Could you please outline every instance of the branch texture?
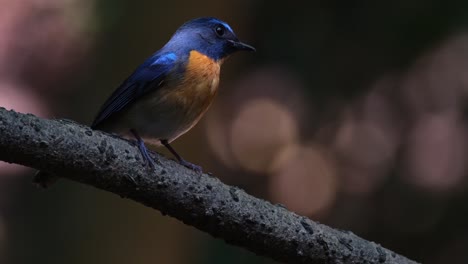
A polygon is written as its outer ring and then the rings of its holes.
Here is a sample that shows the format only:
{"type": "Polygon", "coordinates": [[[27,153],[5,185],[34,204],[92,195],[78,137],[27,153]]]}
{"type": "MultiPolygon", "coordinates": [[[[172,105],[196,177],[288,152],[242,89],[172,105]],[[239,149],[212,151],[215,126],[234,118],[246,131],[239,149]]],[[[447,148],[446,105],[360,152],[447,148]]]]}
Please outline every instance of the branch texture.
{"type": "Polygon", "coordinates": [[[197,174],[155,153],[152,155],[161,164],[153,171],[144,166],[138,149],[130,142],[70,121],[41,119],[29,114],[22,114],[0,108],[0,160],[24,165],[59,175],[63,177],[99,188],[133,200],[160,211],[164,215],[169,215],[225,241],[231,244],[243,247],[257,254],[267,256],[286,263],[416,263],[377,244],[365,240],[349,232],[336,230],[289,211],[284,208],[254,197],[235,187],[227,186],[215,177],[197,174]]]}

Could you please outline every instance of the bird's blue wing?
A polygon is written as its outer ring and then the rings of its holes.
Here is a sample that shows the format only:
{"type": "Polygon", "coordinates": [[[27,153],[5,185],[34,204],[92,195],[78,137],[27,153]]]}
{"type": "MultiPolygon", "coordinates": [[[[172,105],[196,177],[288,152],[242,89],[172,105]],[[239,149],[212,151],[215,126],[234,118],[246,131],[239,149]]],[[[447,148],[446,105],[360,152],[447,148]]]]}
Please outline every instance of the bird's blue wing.
{"type": "Polygon", "coordinates": [[[112,115],[120,111],[146,93],[155,89],[159,88],[163,80],[172,69],[174,68],[177,57],[175,53],[167,53],[159,54],[157,53],[149,58],[132,73],[113,93],[104,104],[95,119],[91,127],[95,128],[112,115]]]}

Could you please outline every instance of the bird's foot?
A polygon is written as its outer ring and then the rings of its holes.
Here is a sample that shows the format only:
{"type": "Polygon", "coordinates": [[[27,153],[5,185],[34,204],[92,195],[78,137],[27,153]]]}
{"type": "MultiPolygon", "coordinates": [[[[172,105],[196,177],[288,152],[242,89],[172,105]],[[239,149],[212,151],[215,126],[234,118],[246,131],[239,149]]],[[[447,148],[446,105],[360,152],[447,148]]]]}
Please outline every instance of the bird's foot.
{"type": "Polygon", "coordinates": [[[179,163],[182,165],[196,172],[197,173],[202,173],[203,171],[201,166],[191,163],[183,159],[181,159],[180,158],[179,163]]]}
{"type": "Polygon", "coordinates": [[[132,129],[133,130],[130,130],[134,135],[137,140],[137,143],[136,141],[139,150],[142,155],[146,165],[146,163],[149,165],[150,169],[154,169],[156,168],[156,164],[152,157],[150,155],[148,150],[140,136],[136,133],[136,131],[132,129]]]}
{"type": "Polygon", "coordinates": [[[169,143],[168,140],[161,140],[161,142],[176,158],[180,164],[198,173],[202,173],[202,167],[198,165],[196,165],[185,160],[181,157],[169,143]]]}
{"type": "Polygon", "coordinates": [[[150,155],[148,150],[144,144],[143,141],[139,141],[141,142],[137,142],[138,146],[139,149],[142,155],[145,162],[145,165],[148,164],[151,170],[156,168],[156,164],[152,157],[150,155]]]}

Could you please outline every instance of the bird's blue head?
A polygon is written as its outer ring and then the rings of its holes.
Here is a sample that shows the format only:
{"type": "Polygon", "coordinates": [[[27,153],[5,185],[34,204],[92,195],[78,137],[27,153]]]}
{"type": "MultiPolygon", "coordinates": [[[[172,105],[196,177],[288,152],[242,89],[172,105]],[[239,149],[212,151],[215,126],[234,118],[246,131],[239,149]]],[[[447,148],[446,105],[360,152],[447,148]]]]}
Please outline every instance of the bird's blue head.
{"type": "Polygon", "coordinates": [[[188,51],[193,50],[200,52],[217,61],[222,59],[237,51],[255,51],[255,48],[239,41],[239,40],[231,28],[227,23],[215,18],[209,17],[203,17],[191,20],[182,25],[175,33],[172,37],[170,41],[166,44],[166,48],[188,51]]]}

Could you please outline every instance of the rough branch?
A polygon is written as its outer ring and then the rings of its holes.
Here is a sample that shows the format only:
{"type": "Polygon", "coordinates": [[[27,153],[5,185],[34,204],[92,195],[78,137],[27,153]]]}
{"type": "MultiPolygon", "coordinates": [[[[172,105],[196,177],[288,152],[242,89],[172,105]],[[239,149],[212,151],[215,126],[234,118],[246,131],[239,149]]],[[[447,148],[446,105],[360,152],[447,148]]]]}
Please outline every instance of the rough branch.
{"type": "Polygon", "coordinates": [[[0,108],[0,159],[9,162],[16,163],[51,172],[66,178],[93,186],[133,200],[160,211],[232,244],[243,247],[253,252],[287,263],[416,263],[377,244],[365,240],[349,232],[336,230],[254,197],[235,187],[225,185],[216,178],[205,175],[199,175],[155,153],[155,160],[160,160],[160,165],[154,172],[144,166],[138,149],[130,142],[69,121],[43,119],[0,108]]]}

